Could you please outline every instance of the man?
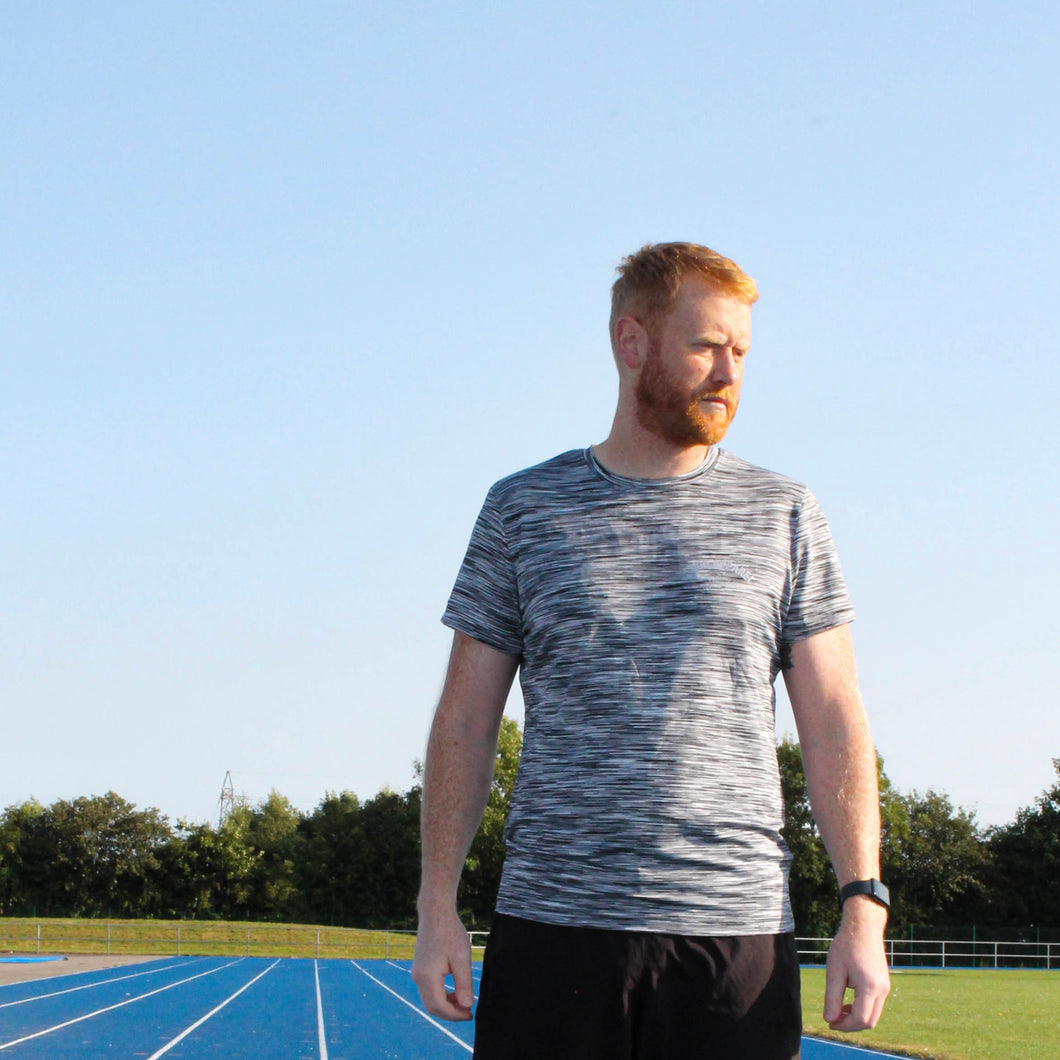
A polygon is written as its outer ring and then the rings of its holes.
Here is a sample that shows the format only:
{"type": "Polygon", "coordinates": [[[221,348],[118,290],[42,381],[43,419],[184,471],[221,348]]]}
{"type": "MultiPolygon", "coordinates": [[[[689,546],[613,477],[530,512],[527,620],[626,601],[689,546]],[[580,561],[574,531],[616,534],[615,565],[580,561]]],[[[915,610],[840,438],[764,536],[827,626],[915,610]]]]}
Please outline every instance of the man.
{"type": "Polygon", "coordinates": [[[455,910],[459,875],[487,798],[502,710],[518,669],[526,707],[524,749],[506,833],[507,853],[476,1014],[476,1058],[790,1059],[798,1055],[801,1026],[798,968],[787,890],[788,853],[779,833],[783,817],[775,747],[773,681],[782,671],[798,726],[811,803],[844,897],[842,923],[829,952],[824,1017],[835,1030],[874,1027],[890,986],[883,946],[886,891],[879,882],[879,811],[874,748],[857,688],[848,624],[853,616],[827,525],[808,489],[717,449],[738,406],[757,288],[736,264],[703,246],[661,243],[625,258],[612,292],[611,341],[621,386],[608,439],[512,476],[492,487],[480,515],[443,621],[456,630],[448,672],[428,744],[424,785],[422,882],[414,975],[427,1011],[447,1019],[470,1019],[473,999],[468,938],[455,910]]]}

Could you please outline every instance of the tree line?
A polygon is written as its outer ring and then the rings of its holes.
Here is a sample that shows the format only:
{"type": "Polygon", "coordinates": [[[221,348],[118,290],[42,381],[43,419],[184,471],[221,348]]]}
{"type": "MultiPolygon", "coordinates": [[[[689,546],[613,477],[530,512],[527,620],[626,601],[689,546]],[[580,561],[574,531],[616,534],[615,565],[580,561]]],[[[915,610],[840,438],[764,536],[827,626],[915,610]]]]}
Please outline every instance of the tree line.
{"type": "MultiPolygon", "coordinates": [[[[403,793],[384,790],[363,803],[352,792],[328,793],[311,813],[300,812],[276,791],[255,806],[238,806],[217,826],[180,820],[174,828],[157,809],[140,810],[116,794],[59,801],[45,807],[32,800],[8,807],[0,816],[0,915],[134,918],[266,920],[366,927],[413,928],[419,878],[421,785],[403,793]]],[[[903,794],[895,790],[879,764],[883,826],[883,877],[892,891],[891,935],[904,935],[913,925],[978,925],[1017,934],[1050,929],[1060,937],[1060,760],[1054,759],[1058,781],[1006,826],[982,830],[970,812],[953,806],[947,796],[933,790],[903,794]]],[[[777,747],[786,808],[784,837],[792,851],[791,896],[799,935],[829,935],[838,924],[835,879],[809,809],[799,744],[785,738],[777,747]]],[[[503,830],[521,751],[521,732],[513,720],[503,720],[489,802],[467,860],[459,894],[460,911],[468,928],[488,927],[504,857],[503,830]]]]}

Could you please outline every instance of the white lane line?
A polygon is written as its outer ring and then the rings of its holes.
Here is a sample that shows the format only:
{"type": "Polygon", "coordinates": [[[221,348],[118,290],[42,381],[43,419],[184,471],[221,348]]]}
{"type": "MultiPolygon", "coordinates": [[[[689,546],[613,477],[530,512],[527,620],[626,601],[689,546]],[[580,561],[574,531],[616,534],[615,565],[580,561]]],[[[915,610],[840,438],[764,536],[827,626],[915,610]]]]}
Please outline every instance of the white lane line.
{"type": "Polygon", "coordinates": [[[204,958],[199,958],[195,960],[169,965],[128,975],[121,976],[47,993],[0,1004],[0,1009],[16,1006],[34,1001],[76,992],[112,983],[119,982],[171,969],[175,967],[186,966],[204,958]]]}
{"type": "Polygon", "coordinates": [[[356,961],[351,961],[351,964],[365,975],[442,1032],[471,1054],[473,1047],[469,1045],[412,1003],[358,965],[356,961]]]}
{"type": "Polygon", "coordinates": [[[314,959],[314,971],[316,991],[317,1017],[318,1041],[320,1060],[328,1060],[321,994],[319,976],[318,961],[314,959]]]}
{"type": "Polygon", "coordinates": [[[273,963],[214,1008],[149,1057],[148,1060],[156,1060],[167,1052],[204,1023],[270,971],[280,962],[277,958],[273,963]]]}
{"type": "Polygon", "coordinates": [[[155,995],[183,984],[227,968],[242,961],[244,957],[225,965],[198,974],[112,1005],[64,1022],[29,1035],[0,1044],[0,1051],[33,1039],[38,1038],[53,1032],[155,995]]]}

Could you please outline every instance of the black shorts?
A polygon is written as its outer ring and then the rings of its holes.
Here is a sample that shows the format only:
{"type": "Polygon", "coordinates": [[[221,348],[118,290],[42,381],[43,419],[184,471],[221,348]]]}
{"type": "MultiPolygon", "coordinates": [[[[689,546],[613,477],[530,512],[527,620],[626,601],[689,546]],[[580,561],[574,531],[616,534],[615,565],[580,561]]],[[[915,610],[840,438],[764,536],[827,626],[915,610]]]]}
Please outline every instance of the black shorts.
{"type": "Polygon", "coordinates": [[[801,1021],[799,966],[793,934],[716,938],[564,927],[497,914],[486,949],[477,1010],[474,1058],[483,1060],[797,1060],[800,1051],[801,1021]]]}

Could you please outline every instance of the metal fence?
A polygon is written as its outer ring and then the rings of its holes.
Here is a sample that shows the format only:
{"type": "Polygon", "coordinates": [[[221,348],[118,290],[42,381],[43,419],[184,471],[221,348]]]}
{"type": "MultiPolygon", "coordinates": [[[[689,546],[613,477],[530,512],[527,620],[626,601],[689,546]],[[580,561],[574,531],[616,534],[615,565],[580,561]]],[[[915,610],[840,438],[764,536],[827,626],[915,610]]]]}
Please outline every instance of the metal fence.
{"type": "Polygon", "coordinates": [[[87,954],[293,956],[306,957],[403,958],[413,956],[415,932],[393,930],[365,930],[271,923],[237,924],[223,922],[131,921],[112,922],[92,920],[68,921],[0,921],[0,950],[20,954],[87,954]]]}
{"type": "MultiPolygon", "coordinates": [[[[1060,943],[986,940],[898,939],[886,939],[885,944],[889,965],[893,968],[911,967],[924,968],[1036,968],[1047,970],[1060,969],[1060,943]]],[[[801,963],[806,964],[824,964],[831,938],[800,938],[796,939],[801,963]]]]}
{"type": "MultiPolygon", "coordinates": [[[[412,958],[416,933],[396,930],[365,930],[270,923],[239,924],[219,922],[65,920],[40,922],[0,918],[0,950],[23,954],[78,953],[158,955],[214,955],[412,958]]],[[[1060,971],[1060,942],[983,939],[885,939],[888,962],[892,968],[1034,968],[1060,971]]],[[[796,943],[802,964],[824,964],[831,938],[798,937],[796,943]]],[[[475,958],[481,957],[488,933],[469,932],[475,958]]]]}

